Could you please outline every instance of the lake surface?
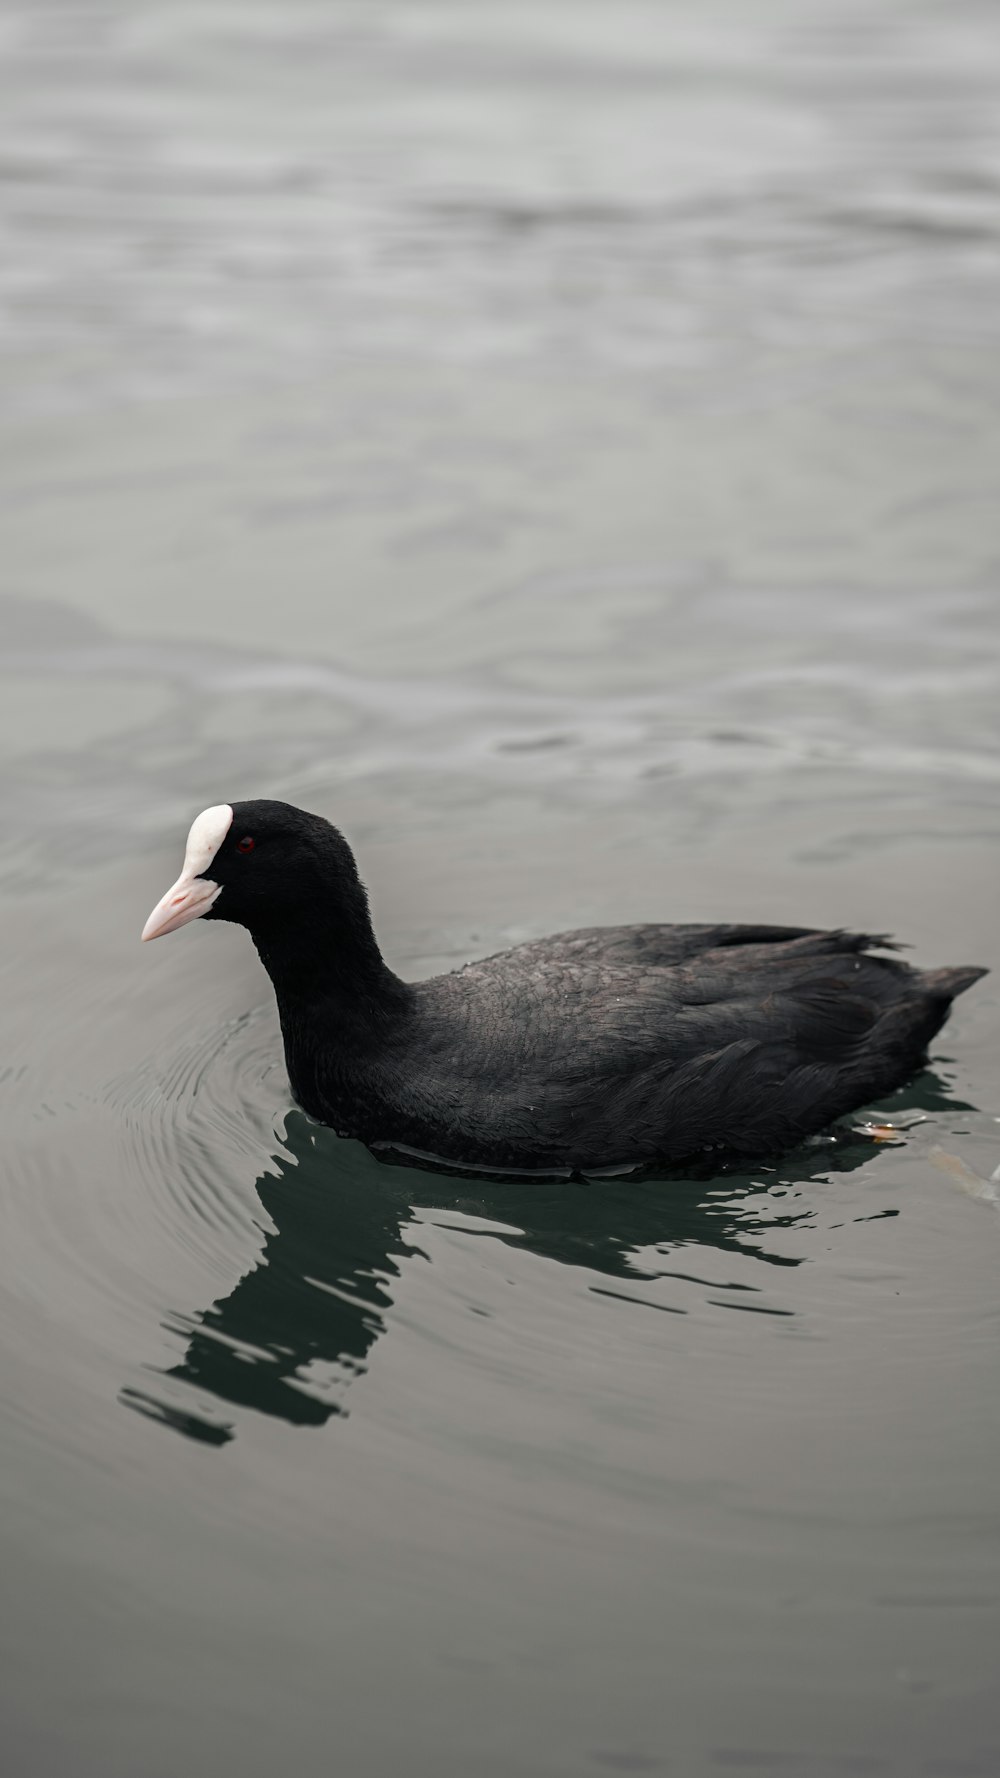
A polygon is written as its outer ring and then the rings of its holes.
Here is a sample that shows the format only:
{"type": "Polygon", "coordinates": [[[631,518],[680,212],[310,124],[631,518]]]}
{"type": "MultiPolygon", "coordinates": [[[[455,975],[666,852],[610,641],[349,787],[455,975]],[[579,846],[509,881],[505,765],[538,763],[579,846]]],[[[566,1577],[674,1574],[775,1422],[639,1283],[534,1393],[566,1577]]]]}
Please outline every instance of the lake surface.
{"type": "Polygon", "coordinates": [[[994,6],[809,0],[456,3],[10,3],[0,26],[0,375],[2,379],[0,1197],[0,1713],[8,1778],[270,1777],[575,1778],[611,1773],[991,1778],[1000,1770],[1000,1186],[999,975],[960,1000],[923,1076],[889,1104],[901,1141],[818,1143],[773,1165],[708,1179],[499,1184],[381,1165],[292,1107],[269,989],[245,933],[197,924],[144,951],[139,928],[177,871],[189,820],[209,802],[278,795],[331,816],[354,844],[391,964],[416,976],[560,927],[635,919],[738,919],[895,931],[918,962],[999,964],[1000,19],[994,6]]]}

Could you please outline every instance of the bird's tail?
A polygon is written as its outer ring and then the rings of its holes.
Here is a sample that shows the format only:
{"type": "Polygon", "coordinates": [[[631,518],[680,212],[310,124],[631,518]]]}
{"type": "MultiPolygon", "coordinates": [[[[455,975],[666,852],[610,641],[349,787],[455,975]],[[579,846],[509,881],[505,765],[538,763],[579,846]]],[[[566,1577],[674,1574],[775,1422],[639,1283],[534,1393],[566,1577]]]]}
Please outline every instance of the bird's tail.
{"type": "Polygon", "coordinates": [[[988,968],[975,966],[956,966],[920,972],[923,985],[929,992],[946,1000],[951,1001],[989,973],[988,968]]]}

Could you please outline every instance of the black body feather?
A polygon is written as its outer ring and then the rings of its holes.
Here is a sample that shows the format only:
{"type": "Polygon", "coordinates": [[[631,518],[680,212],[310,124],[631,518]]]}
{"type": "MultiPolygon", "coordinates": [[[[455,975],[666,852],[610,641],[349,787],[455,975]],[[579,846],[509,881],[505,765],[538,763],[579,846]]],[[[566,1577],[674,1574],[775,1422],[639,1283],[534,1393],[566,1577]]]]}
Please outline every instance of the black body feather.
{"type": "Polygon", "coordinates": [[[986,972],[973,967],[918,972],[895,957],[870,954],[888,941],[844,932],[763,926],[655,925],[583,929],[524,944],[428,981],[404,984],[382,962],[351,851],[341,835],[322,819],[273,801],[235,803],[233,827],[205,875],[223,886],[209,916],[247,925],[275,988],[292,1091],[308,1113],[365,1143],[407,1146],[460,1164],[533,1169],[680,1162],[712,1146],[745,1156],[775,1152],[902,1085],[920,1066],[928,1043],[946,1019],[952,999],[986,972]],[[256,839],[249,857],[236,850],[242,833],[256,839]]]}

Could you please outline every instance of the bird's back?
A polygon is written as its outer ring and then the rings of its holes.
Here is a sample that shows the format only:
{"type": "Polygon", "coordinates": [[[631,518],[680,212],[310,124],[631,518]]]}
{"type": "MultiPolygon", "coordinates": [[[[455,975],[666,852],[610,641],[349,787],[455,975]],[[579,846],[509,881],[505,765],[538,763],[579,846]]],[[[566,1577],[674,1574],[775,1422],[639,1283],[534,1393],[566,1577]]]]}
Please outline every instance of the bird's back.
{"type": "Polygon", "coordinates": [[[777,1149],[896,1088],[918,1067],[927,1044],[946,1017],[951,999],[983,972],[972,969],[918,973],[894,957],[872,956],[867,947],[885,942],[847,933],[769,927],[645,926],[582,929],[520,946],[416,986],[414,1022],[399,1047],[396,1084],[399,1140],[458,1159],[530,1166],[556,1162],[603,1167],[631,1160],[676,1162],[712,1146],[754,1155],[777,1149]]]}

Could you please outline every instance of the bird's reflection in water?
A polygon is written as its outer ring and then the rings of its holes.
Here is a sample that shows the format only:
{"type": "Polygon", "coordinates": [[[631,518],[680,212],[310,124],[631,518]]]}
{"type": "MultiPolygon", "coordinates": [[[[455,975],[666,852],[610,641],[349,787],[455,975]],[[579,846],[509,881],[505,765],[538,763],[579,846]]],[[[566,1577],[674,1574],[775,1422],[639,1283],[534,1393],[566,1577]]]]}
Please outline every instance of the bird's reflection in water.
{"type": "MultiPolygon", "coordinates": [[[[258,1260],[229,1293],[183,1327],[188,1343],[184,1358],[161,1376],[192,1387],[202,1405],[207,1398],[283,1419],[294,1426],[319,1426],[345,1411],[345,1394],[366,1368],[368,1353],[383,1331],[402,1259],[417,1250],[406,1234],[418,1235],[411,1216],[414,1204],[489,1220],[493,1238],[563,1263],[634,1283],[667,1267],[644,1263],[643,1251],[703,1248],[746,1256],[772,1266],[798,1266],[806,1256],[768,1250],[768,1236],[810,1219],[811,1209],[783,1209],[766,1185],[820,1183],[830,1172],[854,1169],[872,1157],[872,1145],[859,1137],[801,1150],[783,1160],[778,1171],[704,1168],[704,1175],[549,1180],[457,1176],[379,1160],[358,1143],[343,1140],[294,1111],[287,1118],[284,1143],[256,1188],[273,1228],[258,1260]]],[[[132,1388],[122,1390],[123,1402],[195,1439],[222,1445],[234,1436],[231,1422],[180,1404],[171,1385],[168,1398],[132,1388]]],[[[886,1108],[897,1116],[957,1105],[933,1075],[925,1074],[886,1108]]]]}

